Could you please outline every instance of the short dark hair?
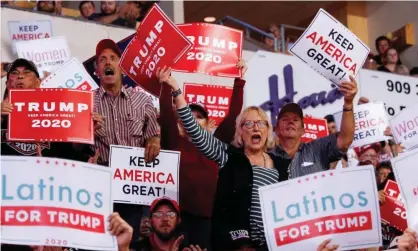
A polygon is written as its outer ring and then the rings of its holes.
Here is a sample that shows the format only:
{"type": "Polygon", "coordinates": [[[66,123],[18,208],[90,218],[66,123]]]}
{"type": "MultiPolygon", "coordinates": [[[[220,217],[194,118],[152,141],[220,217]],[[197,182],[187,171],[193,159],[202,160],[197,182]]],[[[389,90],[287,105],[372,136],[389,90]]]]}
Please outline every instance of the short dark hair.
{"type": "Polygon", "coordinates": [[[330,114],[328,115],[327,115],[323,118],[327,120],[327,123],[330,123],[335,122],[334,116],[330,114]]]}
{"type": "Polygon", "coordinates": [[[418,67],[413,67],[410,71],[410,73],[408,74],[413,75],[418,75],[418,67]]]}
{"type": "Polygon", "coordinates": [[[81,1],[79,5],[79,10],[81,14],[82,8],[82,7],[84,4],[91,3],[94,9],[95,7],[94,2],[92,1],[81,1]]]}
{"type": "Polygon", "coordinates": [[[378,46],[378,45],[380,41],[384,41],[384,40],[388,41],[389,45],[390,44],[390,40],[385,36],[379,36],[375,41],[375,46],[377,50],[378,46]]]}

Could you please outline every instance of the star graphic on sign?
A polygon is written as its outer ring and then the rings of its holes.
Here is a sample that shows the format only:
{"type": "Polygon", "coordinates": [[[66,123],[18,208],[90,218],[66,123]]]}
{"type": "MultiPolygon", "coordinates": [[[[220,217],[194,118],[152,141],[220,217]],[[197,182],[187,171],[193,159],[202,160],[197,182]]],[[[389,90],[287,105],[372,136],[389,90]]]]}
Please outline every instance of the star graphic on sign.
{"type": "Polygon", "coordinates": [[[317,178],[317,176],[314,176],[315,181],[317,178]]]}
{"type": "Polygon", "coordinates": [[[322,177],[325,178],[327,176],[324,174],[322,174],[322,177]]]}
{"type": "Polygon", "coordinates": [[[37,160],[37,164],[40,164],[42,162],[39,160],[37,160]]]}
{"type": "Polygon", "coordinates": [[[298,180],[298,183],[301,183],[302,181],[303,180],[298,180]]]}
{"type": "Polygon", "coordinates": [[[75,167],[75,164],[73,162],[72,167],[75,167]]]}
{"type": "Polygon", "coordinates": [[[309,178],[306,178],[306,181],[309,181],[309,178]]]}
{"type": "Polygon", "coordinates": [[[330,175],[331,176],[335,175],[331,172],[330,175]]]}
{"type": "Polygon", "coordinates": [[[49,160],[46,160],[46,164],[49,164],[49,160]]]}
{"type": "Polygon", "coordinates": [[[60,163],[57,161],[54,163],[57,165],[60,163]]]}
{"type": "Polygon", "coordinates": [[[63,163],[65,167],[67,164],[66,162],[63,163]]]}

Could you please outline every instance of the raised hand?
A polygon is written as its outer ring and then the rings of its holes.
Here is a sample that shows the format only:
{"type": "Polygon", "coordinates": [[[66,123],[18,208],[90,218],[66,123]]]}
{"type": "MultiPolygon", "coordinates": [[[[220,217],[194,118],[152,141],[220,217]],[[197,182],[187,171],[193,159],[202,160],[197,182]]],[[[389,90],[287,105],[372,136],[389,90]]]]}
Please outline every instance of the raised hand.
{"type": "Polygon", "coordinates": [[[169,85],[173,91],[178,90],[179,88],[177,83],[175,79],[171,75],[171,68],[169,67],[164,66],[163,68],[158,68],[156,72],[156,75],[160,83],[163,83],[169,85]]]}

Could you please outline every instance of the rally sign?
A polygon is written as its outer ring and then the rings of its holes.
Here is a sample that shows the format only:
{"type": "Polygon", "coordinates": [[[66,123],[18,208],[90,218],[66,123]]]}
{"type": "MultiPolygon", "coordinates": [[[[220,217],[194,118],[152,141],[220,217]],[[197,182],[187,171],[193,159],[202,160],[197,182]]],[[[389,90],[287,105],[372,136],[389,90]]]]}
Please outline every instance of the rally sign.
{"type": "Polygon", "coordinates": [[[66,88],[84,90],[90,91],[98,88],[98,86],[95,82],[86,71],[82,64],[78,60],[77,58],[73,57],[58,69],[43,80],[41,84],[41,88],[66,88]]]}
{"type": "Polygon", "coordinates": [[[406,211],[402,202],[401,201],[400,191],[397,183],[391,180],[388,180],[384,189],[387,194],[384,202],[380,206],[381,219],[388,224],[400,230],[400,231],[404,231],[407,227],[406,215],[406,211]]]}
{"type": "Polygon", "coordinates": [[[16,42],[16,47],[17,53],[19,58],[24,58],[33,62],[36,66],[42,79],[44,75],[44,71],[48,72],[52,72],[63,64],[70,59],[70,50],[65,37],[51,37],[53,38],[40,39],[28,41],[22,41],[16,42]]]}
{"type": "Polygon", "coordinates": [[[411,151],[409,151],[393,159],[392,160],[392,164],[396,178],[402,197],[407,213],[407,217],[408,227],[418,231],[418,171],[417,167],[418,159],[418,149],[411,151]]]}
{"type": "Polygon", "coordinates": [[[179,175],[180,152],[161,150],[157,158],[150,163],[146,163],[144,157],[144,148],[110,145],[110,166],[113,172],[112,191],[114,202],[130,204],[150,205],[154,200],[163,196],[166,196],[178,201],[179,175]]]}
{"type": "Polygon", "coordinates": [[[304,117],[303,121],[304,123],[304,128],[305,132],[301,139],[303,143],[304,142],[307,143],[312,141],[316,139],[328,136],[328,132],[327,121],[324,119],[308,117],[304,117]]]}
{"type": "Polygon", "coordinates": [[[337,20],[324,10],[320,9],[315,17],[309,26],[295,43],[291,49],[290,47],[290,52],[299,58],[329,80],[338,85],[344,80],[349,80],[350,75],[355,77],[363,65],[370,51],[370,49],[355,35],[337,20]]]}
{"type": "Polygon", "coordinates": [[[261,187],[259,191],[265,234],[270,251],[279,250],[310,250],[331,236],[332,244],[339,244],[342,250],[349,250],[372,247],[381,246],[381,229],[378,199],[374,166],[363,166],[362,167],[350,168],[321,172],[293,179],[272,185],[261,187]],[[284,194],[288,196],[279,196],[284,194]]]}
{"type": "Polygon", "coordinates": [[[362,69],[359,75],[361,84],[359,87],[359,92],[361,96],[368,98],[371,102],[376,101],[384,102],[387,110],[387,112],[390,117],[398,115],[405,108],[416,104],[418,99],[418,78],[396,74],[362,69]]]}
{"type": "Polygon", "coordinates": [[[132,39],[122,55],[119,64],[124,73],[147,91],[156,96],[159,96],[161,87],[156,77],[156,72],[157,68],[165,66],[170,66],[177,62],[186,51],[191,47],[191,43],[181,32],[175,25],[157,5],[154,5],[149,11],[147,15],[143,20],[138,28],[136,35],[132,39]]]}
{"type": "Polygon", "coordinates": [[[48,38],[53,37],[51,20],[35,20],[33,21],[8,21],[9,36],[12,43],[12,48],[13,54],[16,54],[16,50],[15,41],[23,41],[39,39],[48,38]]]}
{"type": "Polygon", "coordinates": [[[390,120],[391,130],[396,143],[401,143],[408,149],[412,149],[418,146],[418,103],[405,109],[397,115],[390,120]]]}
{"type": "Polygon", "coordinates": [[[232,97],[233,88],[231,87],[212,85],[199,84],[189,83],[184,83],[184,93],[187,103],[197,103],[202,104],[207,108],[209,118],[215,121],[217,127],[221,123],[228,113],[230,105],[231,95],[232,97]]]}
{"type": "Polygon", "coordinates": [[[1,222],[2,228],[1,243],[43,246],[67,246],[83,249],[108,250],[117,250],[116,238],[107,231],[109,225],[107,219],[113,211],[111,188],[111,174],[110,170],[86,163],[60,159],[36,157],[2,156],[1,160],[2,188],[1,222]]]}
{"type": "Polygon", "coordinates": [[[92,113],[93,111],[93,92],[60,88],[61,89],[38,88],[36,89],[11,89],[9,92],[9,101],[14,107],[13,111],[9,114],[8,127],[8,141],[30,141],[69,142],[94,144],[92,113]]]}
{"type": "MultiPolygon", "coordinates": [[[[390,139],[390,138],[384,135],[384,132],[389,125],[385,109],[383,103],[377,102],[375,103],[369,103],[356,106],[352,109],[354,110],[355,128],[354,140],[351,147],[358,147],[369,144],[390,139]]],[[[339,112],[333,115],[338,128],[341,128],[341,123],[343,112],[339,112]]]]}
{"type": "Polygon", "coordinates": [[[181,24],[177,26],[187,37],[193,44],[193,46],[173,67],[174,70],[183,72],[194,73],[202,73],[224,77],[241,77],[241,70],[235,66],[242,57],[242,45],[243,35],[242,31],[234,29],[221,25],[205,23],[191,23],[189,24],[181,24]]]}

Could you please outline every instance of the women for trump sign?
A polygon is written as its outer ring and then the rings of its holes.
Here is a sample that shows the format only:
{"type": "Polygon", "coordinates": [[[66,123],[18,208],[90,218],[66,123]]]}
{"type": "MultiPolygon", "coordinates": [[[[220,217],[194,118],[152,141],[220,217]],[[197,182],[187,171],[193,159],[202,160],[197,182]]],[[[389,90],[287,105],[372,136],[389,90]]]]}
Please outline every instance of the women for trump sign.
{"type": "Polygon", "coordinates": [[[374,169],[371,165],[352,169],[345,169],[322,172],[297,178],[284,182],[260,188],[260,200],[266,237],[270,251],[281,250],[311,250],[325,240],[331,238],[333,243],[340,245],[341,250],[348,250],[381,246],[381,234],[380,215],[374,169]]]}

